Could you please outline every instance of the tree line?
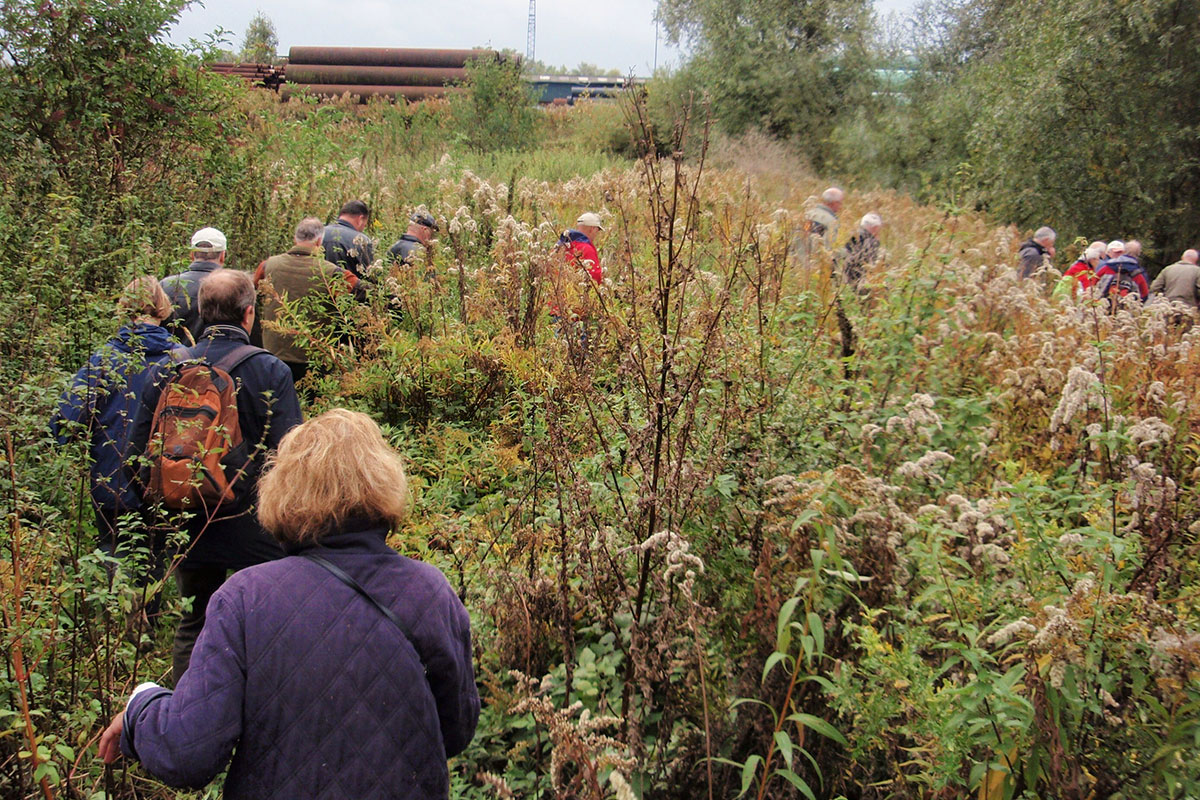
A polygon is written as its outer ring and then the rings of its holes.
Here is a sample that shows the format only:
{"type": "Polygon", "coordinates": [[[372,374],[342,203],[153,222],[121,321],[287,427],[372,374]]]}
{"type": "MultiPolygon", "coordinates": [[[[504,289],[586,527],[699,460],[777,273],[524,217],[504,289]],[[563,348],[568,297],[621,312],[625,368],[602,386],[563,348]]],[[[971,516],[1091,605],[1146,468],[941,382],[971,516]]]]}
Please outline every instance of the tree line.
{"type": "Polygon", "coordinates": [[[1200,223],[1190,211],[1200,189],[1200,132],[1195,119],[1200,77],[1192,67],[1200,47],[1200,5],[1194,0],[1139,0],[1115,5],[1069,0],[927,0],[906,17],[882,19],[873,14],[871,0],[754,0],[661,0],[658,12],[674,41],[690,47],[692,57],[680,77],[708,92],[721,127],[735,134],[755,127],[795,143],[819,173],[900,189],[953,210],[972,209],[1030,229],[1046,223],[1065,233],[1065,240],[1108,232],[1142,235],[1151,261],[1162,265],[1199,240],[1200,223]]]}

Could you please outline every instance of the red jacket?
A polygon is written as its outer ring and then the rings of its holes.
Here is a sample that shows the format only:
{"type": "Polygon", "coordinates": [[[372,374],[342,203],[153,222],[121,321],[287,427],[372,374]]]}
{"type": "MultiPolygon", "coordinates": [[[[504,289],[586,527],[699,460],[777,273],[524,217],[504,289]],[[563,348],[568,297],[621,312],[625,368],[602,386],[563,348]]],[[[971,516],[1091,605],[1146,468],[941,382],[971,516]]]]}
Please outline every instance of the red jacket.
{"type": "Polygon", "coordinates": [[[603,280],[603,272],[598,254],[593,244],[587,236],[581,232],[570,228],[560,236],[559,244],[565,248],[567,262],[583,269],[598,283],[603,280]]]}
{"type": "Polygon", "coordinates": [[[1064,274],[1064,277],[1075,277],[1079,285],[1076,290],[1076,293],[1085,292],[1098,282],[1092,267],[1088,261],[1081,259],[1070,266],[1064,274]]]}

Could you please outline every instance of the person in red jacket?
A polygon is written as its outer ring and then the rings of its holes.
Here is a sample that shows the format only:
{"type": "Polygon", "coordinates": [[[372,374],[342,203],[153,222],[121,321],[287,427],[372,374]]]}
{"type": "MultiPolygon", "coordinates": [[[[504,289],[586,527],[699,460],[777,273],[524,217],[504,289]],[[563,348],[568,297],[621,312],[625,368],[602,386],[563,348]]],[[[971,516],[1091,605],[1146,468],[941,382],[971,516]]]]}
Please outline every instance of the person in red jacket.
{"type": "Polygon", "coordinates": [[[599,216],[592,212],[586,212],[580,216],[576,222],[576,228],[567,230],[560,236],[558,244],[565,252],[567,262],[586,270],[591,277],[598,283],[603,280],[603,272],[595,245],[598,235],[603,229],[599,216]]]}
{"type": "Polygon", "coordinates": [[[1095,270],[1106,255],[1107,245],[1102,241],[1096,241],[1091,243],[1075,262],[1064,273],[1063,278],[1075,278],[1076,283],[1073,287],[1072,295],[1077,297],[1086,293],[1097,281],[1095,270]]]}

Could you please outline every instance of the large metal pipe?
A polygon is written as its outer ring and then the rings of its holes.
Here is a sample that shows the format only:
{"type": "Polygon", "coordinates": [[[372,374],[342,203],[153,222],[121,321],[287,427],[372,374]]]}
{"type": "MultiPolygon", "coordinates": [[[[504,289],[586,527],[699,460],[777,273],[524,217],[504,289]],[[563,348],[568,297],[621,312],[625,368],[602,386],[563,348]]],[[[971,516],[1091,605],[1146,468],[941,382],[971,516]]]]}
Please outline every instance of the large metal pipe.
{"type": "Polygon", "coordinates": [[[289,84],[281,86],[281,97],[284,101],[303,92],[322,97],[339,97],[348,93],[363,102],[369,97],[378,96],[395,97],[402,96],[409,100],[417,100],[440,96],[455,90],[442,87],[426,86],[364,85],[330,84],[289,84]]]}
{"type": "Polygon", "coordinates": [[[492,50],[393,48],[365,47],[311,47],[292,47],[289,51],[289,64],[376,66],[407,67],[462,68],[469,59],[490,57],[499,59],[499,54],[492,50]]]}
{"type": "Polygon", "coordinates": [[[350,65],[314,65],[289,63],[285,69],[286,81],[299,84],[393,85],[400,86],[441,86],[466,79],[466,70],[459,68],[404,67],[374,67],[350,65]]]}

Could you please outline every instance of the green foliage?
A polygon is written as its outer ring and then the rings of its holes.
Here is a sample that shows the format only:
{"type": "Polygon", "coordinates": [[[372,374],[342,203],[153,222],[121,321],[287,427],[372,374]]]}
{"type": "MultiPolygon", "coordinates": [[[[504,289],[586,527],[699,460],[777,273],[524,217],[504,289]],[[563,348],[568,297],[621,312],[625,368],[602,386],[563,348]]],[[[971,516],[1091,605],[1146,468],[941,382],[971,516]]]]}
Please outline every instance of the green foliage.
{"type": "Polygon", "coordinates": [[[695,71],[698,80],[711,95],[715,115],[727,131],[737,133],[757,128],[783,138],[796,138],[816,164],[821,165],[828,153],[826,140],[839,116],[871,95],[872,76],[867,67],[865,48],[871,17],[871,5],[861,0],[834,0],[830,2],[794,2],[790,0],[758,0],[748,3],[725,0],[662,0],[657,9],[671,40],[691,46],[694,54],[686,69],[695,71]]]}
{"type": "Polygon", "coordinates": [[[1200,82],[1189,65],[1200,53],[1200,5],[1159,0],[1140,0],[1114,9],[1076,0],[997,2],[986,1],[929,6],[913,26],[939,33],[909,40],[919,59],[916,74],[904,94],[876,109],[844,121],[834,135],[840,160],[848,169],[888,185],[919,191],[932,200],[956,196],[959,202],[1028,228],[1048,223],[1068,238],[1142,238],[1150,242],[1152,260],[1168,263],[1200,237],[1200,229],[1191,211],[1200,190],[1199,142],[1190,109],[1200,95],[1200,82]],[[963,193],[955,183],[964,166],[972,176],[963,193]]]}
{"type": "Polygon", "coordinates": [[[278,59],[278,38],[273,21],[260,11],[251,19],[244,36],[240,59],[245,62],[272,64],[278,59]]]}
{"type": "Polygon", "coordinates": [[[535,59],[523,63],[524,72],[528,75],[572,75],[620,77],[622,73],[617,69],[604,69],[593,63],[587,62],[581,62],[575,67],[569,67],[565,65],[554,66],[535,59]]]}
{"type": "Polygon", "coordinates": [[[536,135],[539,118],[534,97],[530,88],[522,81],[520,64],[514,59],[478,58],[468,63],[464,91],[450,96],[451,112],[459,136],[464,143],[478,152],[521,150],[531,146],[536,135]]]}
{"type": "MultiPolygon", "coordinates": [[[[443,224],[422,265],[373,268],[371,302],[288,303],[278,323],[299,334],[319,367],[303,386],[309,415],[336,404],[370,412],[406,459],[416,505],[392,545],[442,568],[471,611],[484,713],[476,740],[451,766],[453,796],[638,797],[815,797],[1197,797],[1200,648],[1196,526],[1200,373],[1191,344],[1158,309],[1112,317],[1046,300],[1034,284],[1007,278],[1010,233],[888,192],[848,193],[844,221],[878,210],[891,256],[868,276],[869,294],[841,298],[824,265],[800,270],[788,255],[802,200],[820,189],[777,145],[749,136],[717,169],[688,75],[622,101],[551,110],[529,134],[536,148],[492,150],[501,134],[470,141],[476,117],[457,115],[454,100],[415,104],[287,102],[218,82],[196,86],[221,114],[200,116],[194,147],[177,148],[175,132],[159,128],[146,150],[170,156],[116,187],[68,162],[65,177],[39,143],[0,166],[30,190],[0,204],[0,378],[0,491],[4,668],[0,670],[0,796],[178,797],[134,768],[106,774],[92,756],[94,736],[137,682],[167,670],[171,622],[149,631],[135,613],[145,600],[122,565],[96,552],[82,448],[59,448],[45,424],[68,377],[112,330],[112,288],[135,274],[172,271],[192,229],[213,222],[230,234],[232,265],[245,268],[284,248],[299,216],[332,214],[347,197],[364,197],[375,211],[370,232],[386,249],[419,203],[443,224]],[[559,231],[586,208],[603,214],[604,283],[564,271],[553,250],[559,231]],[[859,336],[855,354],[842,357],[835,321],[838,307],[859,336]],[[619,136],[629,137],[631,162],[611,155],[619,136]],[[579,324],[550,321],[551,299],[579,324]]],[[[971,205],[971,170],[945,167],[956,188],[947,206],[971,205]]],[[[168,618],[179,607],[167,582],[168,618]]]]}
{"type": "Polygon", "coordinates": [[[40,161],[42,172],[27,179],[47,181],[49,169],[73,186],[88,189],[87,200],[96,192],[121,191],[145,167],[159,174],[173,167],[185,149],[209,141],[218,133],[213,114],[222,107],[213,83],[192,68],[196,62],[160,40],[186,4],[183,0],[139,0],[129,3],[102,3],[68,0],[58,3],[6,2],[0,15],[0,45],[9,61],[0,81],[0,154],[6,164],[40,161]]]}

